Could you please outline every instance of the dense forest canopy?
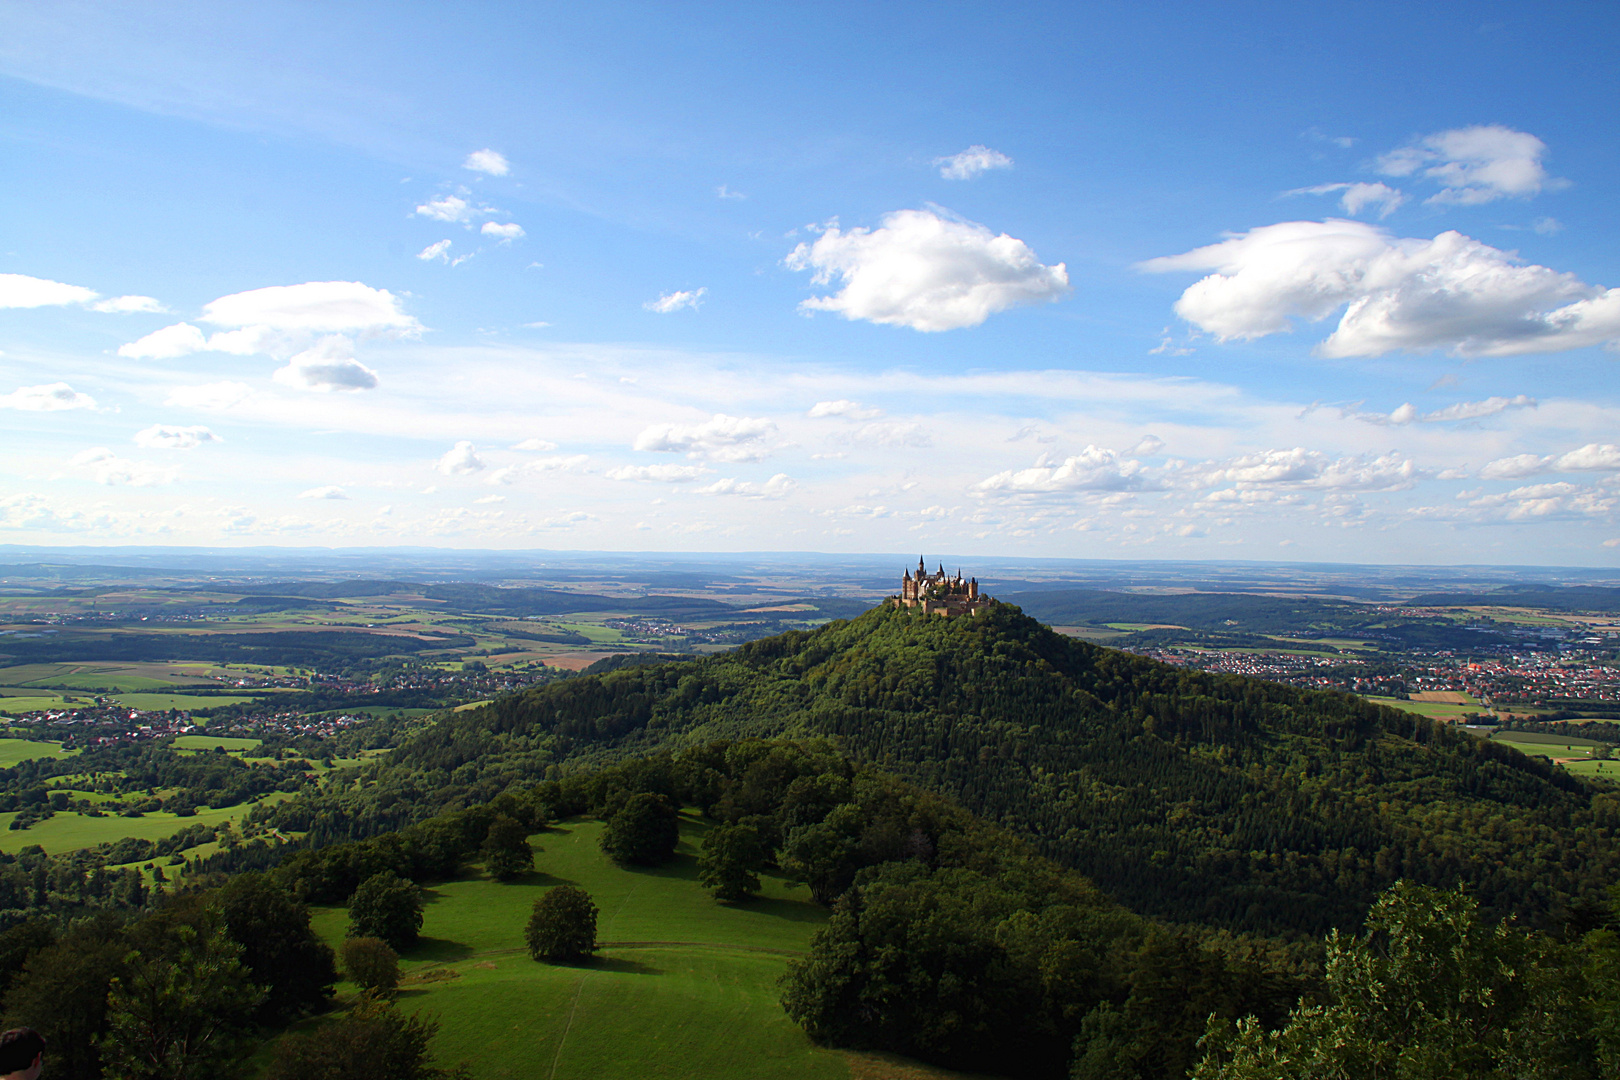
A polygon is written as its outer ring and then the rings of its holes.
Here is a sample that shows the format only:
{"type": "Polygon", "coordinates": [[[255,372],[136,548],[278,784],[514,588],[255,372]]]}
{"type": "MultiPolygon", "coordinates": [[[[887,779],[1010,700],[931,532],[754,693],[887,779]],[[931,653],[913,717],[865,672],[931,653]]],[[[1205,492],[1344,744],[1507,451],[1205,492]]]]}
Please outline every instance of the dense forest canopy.
{"type": "Polygon", "coordinates": [[[1620,802],[1547,764],[1441,724],[1348,696],[1175,668],[1059,635],[1007,604],[971,618],[943,619],[885,607],[811,631],[784,633],[702,661],[634,666],[561,682],[444,718],[366,770],[358,783],[266,811],[277,825],[326,840],[360,837],[402,825],[442,808],[484,801],[513,783],[596,762],[723,738],[829,735],[854,755],[950,797],[1031,841],[1042,853],[1080,870],[1121,901],[1145,914],[1257,933],[1315,936],[1333,927],[1355,928],[1375,896],[1399,878],[1446,888],[1463,882],[1489,913],[1549,922],[1598,904],[1619,860],[1612,833],[1620,802]]]}

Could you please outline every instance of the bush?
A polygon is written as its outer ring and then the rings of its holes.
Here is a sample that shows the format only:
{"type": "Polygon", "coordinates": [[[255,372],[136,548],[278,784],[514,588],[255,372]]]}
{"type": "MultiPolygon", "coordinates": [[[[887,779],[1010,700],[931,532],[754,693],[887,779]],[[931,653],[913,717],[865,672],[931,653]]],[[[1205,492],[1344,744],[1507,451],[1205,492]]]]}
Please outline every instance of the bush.
{"type": "Polygon", "coordinates": [[[415,942],[419,934],[423,916],[419,890],[414,883],[387,869],[369,877],[361,883],[349,901],[350,922],[347,937],[378,937],[397,950],[415,942]]]}
{"type": "Polygon", "coordinates": [[[596,949],[596,924],[598,909],[584,889],[571,885],[560,885],[551,889],[536,901],[526,931],[526,940],[533,959],[554,962],[578,962],[589,958],[596,949]]]}
{"type": "Polygon", "coordinates": [[[667,861],[673,854],[679,839],[679,819],[677,810],[664,795],[641,792],[630,797],[619,811],[611,817],[600,841],[601,850],[620,865],[655,866],[667,861]]]}
{"type": "Polygon", "coordinates": [[[344,941],[341,952],[343,967],[348,978],[370,994],[377,996],[389,995],[397,988],[399,977],[398,953],[384,941],[375,937],[355,937],[344,941]]]}
{"type": "Polygon", "coordinates": [[[468,1076],[463,1066],[451,1072],[428,1064],[427,1047],[438,1025],[417,1015],[403,1016],[390,1005],[376,1002],[361,1006],[337,1024],[326,1025],[310,1032],[286,1035],[277,1043],[271,1065],[264,1074],[265,1080],[454,1080],[468,1076]]]}

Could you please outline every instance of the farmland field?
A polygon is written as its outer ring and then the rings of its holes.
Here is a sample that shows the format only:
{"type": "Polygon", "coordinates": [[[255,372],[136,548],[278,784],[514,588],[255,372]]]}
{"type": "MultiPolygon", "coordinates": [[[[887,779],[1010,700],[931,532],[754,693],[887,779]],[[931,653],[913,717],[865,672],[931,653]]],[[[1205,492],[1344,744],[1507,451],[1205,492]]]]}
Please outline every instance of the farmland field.
{"type": "Polygon", "coordinates": [[[183,735],[174,739],[172,745],[176,750],[211,751],[218,745],[228,751],[239,751],[255,748],[261,744],[261,740],[254,738],[239,738],[198,735],[183,735]]]}

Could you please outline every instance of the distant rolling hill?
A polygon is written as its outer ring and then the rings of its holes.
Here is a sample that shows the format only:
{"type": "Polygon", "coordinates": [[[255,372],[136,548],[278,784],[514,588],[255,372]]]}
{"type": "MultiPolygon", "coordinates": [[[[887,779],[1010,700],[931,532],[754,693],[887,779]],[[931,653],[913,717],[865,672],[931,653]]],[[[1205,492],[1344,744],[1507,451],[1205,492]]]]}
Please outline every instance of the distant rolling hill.
{"type": "Polygon", "coordinates": [[[1620,799],[1507,747],[1353,697],[1177,668],[1061,636],[1010,606],[996,605],[980,616],[947,620],[884,607],[807,632],[786,633],[699,661],[631,666],[550,685],[440,720],[371,768],[373,781],[284,805],[280,824],[331,839],[376,833],[447,806],[486,800],[512,782],[560,767],[751,735],[833,736],[853,754],[962,801],[970,810],[1008,826],[1143,913],[1266,933],[1309,934],[1357,923],[1375,893],[1400,877],[1448,886],[1462,880],[1491,910],[1545,920],[1574,902],[1595,902],[1620,869],[1612,828],[1620,819],[1620,799]]]}

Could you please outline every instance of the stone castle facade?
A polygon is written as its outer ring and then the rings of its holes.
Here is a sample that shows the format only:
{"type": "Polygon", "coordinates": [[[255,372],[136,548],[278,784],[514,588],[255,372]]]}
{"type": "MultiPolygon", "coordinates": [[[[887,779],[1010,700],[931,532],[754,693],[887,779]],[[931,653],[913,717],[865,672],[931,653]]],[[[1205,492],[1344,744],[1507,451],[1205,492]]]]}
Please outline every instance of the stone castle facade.
{"type": "Polygon", "coordinates": [[[889,603],[896,607],[911,608],[920,607],[925,614],[936,614],[947,617],[964,614],[972,614],[988,606],[993,600],[981,594],[975,577],[964,581],[959,570],[954,576],[947,575],[942,566],[933,575],[927,572],[923,561],[920,556],[915,576],[908,569],[903,576],[900,595],[889,597],[889,603]]]}

